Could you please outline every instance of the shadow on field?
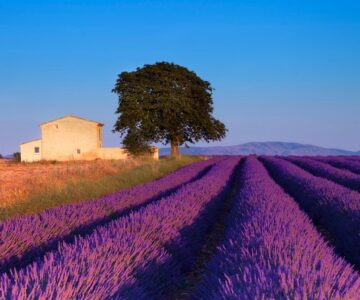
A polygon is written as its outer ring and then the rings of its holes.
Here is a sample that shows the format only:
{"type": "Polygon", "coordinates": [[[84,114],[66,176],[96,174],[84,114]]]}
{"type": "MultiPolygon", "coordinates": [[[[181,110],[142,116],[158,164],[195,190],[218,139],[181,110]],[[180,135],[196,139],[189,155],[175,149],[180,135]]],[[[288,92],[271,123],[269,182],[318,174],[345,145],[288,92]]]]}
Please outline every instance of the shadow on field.
{"type": "Polygon", "coordinates": [[[115,297],[122,296],[129,299],[134,299],[132,292],[142,291],[141,299],[190,299],[190,295],[195,285],[201,280],[201,276],[208,261],[210,260],[223,236],[226,225],[227,216],[233,204],[237,187],[237,183],[236,179],[240,171],[244,160],[242,158],[231,176],[229,184],[215,197],[210,201],[192,224],[182,229],[178,238],[167,243],[164,247],[165,251],[169,254],[169,259],[165,262],[160,264],[155,261],[149,262],[145,268],[140,268],[134,271],[134,276],[137,282],[132,286],[121,287],[115,297]]]}
{"type": "Polygon", "coordinates": [[[9,273],[13,268],[17,269],[23,268],[46,255],[46,253],[57,249],[59,243],[63,242],[72,243],[75,239],[75,237],[79,235],[83,237],[87,236],[94,232],[97,227],[105,225],[114,220],[127,215],[132,212],[135,212],[145,207],[150,204],[158,201],[162,198],[166,197],[175,192],[183,186],[198,180],[208,173],[209,171],[214,165],[214,163],[204,169],[191,179],[170,189],[164,191],[159,194],[144,201],[143,203],[126,208],[112,213],[106,217],[98,219],[77,228],[70,233],[64,236],[61,236],[49,242],[33,248],[26,252],[24,254],[21,258],[15,256],[8,259],[7,261],[0,265],[0,273],[9,273]]]}

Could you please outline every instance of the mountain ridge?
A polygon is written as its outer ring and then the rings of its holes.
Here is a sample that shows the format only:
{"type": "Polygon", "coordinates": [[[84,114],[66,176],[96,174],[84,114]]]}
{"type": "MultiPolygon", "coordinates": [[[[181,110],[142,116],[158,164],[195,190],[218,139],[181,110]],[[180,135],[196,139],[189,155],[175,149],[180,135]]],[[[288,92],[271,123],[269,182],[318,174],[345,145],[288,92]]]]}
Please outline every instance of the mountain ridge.
{"type": "MultiPolygon", "coordinates": [[[[250,154],[265,155],[278,155],[287,156],[292,155],[313,156],[317,155],[321,156],[336,155],[360,155],[360,151],[354,151],[332,148],[328,148],[307,144],[287,142],[270,141],[272,142],[251,142],[237,145],[229,146],[192,147],[181,147],[181,154],[200,155],[246,155],[250,154]]],[[[161,156],[170,154],[170,148],[160,148],[159,153],[161,156]]]]}

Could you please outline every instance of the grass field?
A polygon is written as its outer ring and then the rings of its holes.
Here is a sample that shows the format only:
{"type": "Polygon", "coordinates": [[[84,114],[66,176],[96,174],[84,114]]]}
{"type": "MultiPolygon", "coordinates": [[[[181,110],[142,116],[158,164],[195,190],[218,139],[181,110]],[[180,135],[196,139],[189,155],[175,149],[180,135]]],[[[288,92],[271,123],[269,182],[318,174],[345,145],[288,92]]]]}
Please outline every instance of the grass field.
{"type": "Polygon", "coordinates": [[[102,196],[116,191],[159,178],[183,166],[201,159],[200,157],[190,156],[184,156],[176,160],[168,158],[163,158],[158,161],[146,160],[107,161],[101,160],[82,162],[52,163],[35,163],[29,164],[0,161],[0,220],[23,214],[36,212],[65,203],[71,203],[102,196]]]}

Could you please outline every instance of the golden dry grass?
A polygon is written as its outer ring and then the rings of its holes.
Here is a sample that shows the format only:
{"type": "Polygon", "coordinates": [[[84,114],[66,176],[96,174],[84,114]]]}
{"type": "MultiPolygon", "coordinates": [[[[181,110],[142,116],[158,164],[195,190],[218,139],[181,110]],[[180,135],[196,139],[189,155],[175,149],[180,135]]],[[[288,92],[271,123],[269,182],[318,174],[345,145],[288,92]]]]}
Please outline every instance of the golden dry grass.
{"type": "Polygon", "coordinates": [[[48,189],[58,189],[68,182],[75,182],[81,179],[96,179],[100,177],[125,171],[144,163],[143,161],[137,160],[129,160],[107,161],[102,160],[90,161],[55,163],[14,163],[0,160],[0,207],[7,207],[32,195],[48,189]]]}
{"type": "Polygon", "coordinates": [[[181,159],[172,159],[168,158],[157,161],[146,159],[136,159],[112,161],[103,160],[75,162],[55,163],[46,162],[34,163],[12,163],[0,161],[0,221],[20,215],[39,212],[45,209],[67,203],[73,203],[99,197],[126,188],[157,179],[185,165],[205,158],[193,156],[182,156],[181,159]]]}

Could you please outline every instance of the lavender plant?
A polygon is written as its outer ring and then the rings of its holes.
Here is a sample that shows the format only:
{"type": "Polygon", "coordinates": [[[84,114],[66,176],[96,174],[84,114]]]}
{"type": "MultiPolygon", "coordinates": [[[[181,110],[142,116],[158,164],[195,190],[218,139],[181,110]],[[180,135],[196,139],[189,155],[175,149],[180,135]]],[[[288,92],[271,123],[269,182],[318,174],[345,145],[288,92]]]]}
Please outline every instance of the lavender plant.
{"type": "Polygon", "coordinates": [[[290,162],[282,159],[270,157],[261,157],[263,161],[273,177],[287,192],[293,196],[303,209],[307,212],[314,222],[327,238],[336,248],[339,253],[345,257],[359,269],[360,265],[360,193],[351,190],[326,179],[314,176],[290,162]]]}
{"type": "Polygon", "coordinates": [[[214,217],[229,186],[228,182],[240,158],[234,157],[219,162],[205,175],[200,179],[182,186],[177,192],[128,215],[101,226],[93,233],[85,237],[77,237],[73,243],[61,243],[56,251],[49,252],[43,258],[20,270],[12,270],[10,274],[1,274],[0,279],[0,299],[94,299],[159,299],[168,288],[173,285],[180,275],[183,268],[191,266],[195,254],[201,245],[206,232],[214,217]]]}
{"type": "Polygon", "coordinates": [[[327,163],[306,158],[300,157],[287,157],[286,159],[294,163],[309,172],[316,176],[324,177],[337,183],[345,186],[356,191],[360,192],[360,175],[351,172],[345,169],[341,169],[334,167],[327,163]]]}
{"type": "Polygon", "coordinates": [[[307,215],[301,211],[295,201],[282,190],[270,177],[261,163],[255,157],[248,157],[244,163],[238,181],[240,187],[235,199],[235,203],[228,218],[227,226],[223,241],[207,267],[202,281],[194,293],[193,298],[210,300],[215,299],[317,299],[357,299],[360,292],[360,277],[345,260],[335,255],[333,250],[323,239],[311,222],[307,215]]]}
{"type": "Polygon", "coordinates": [[[339,157],[329,157],[331,158],[325,157],[316,157],[315,159],[325,162],[326,162],[335,167],[348,170],[354,173],[359,174],[360,174],[360,159],[356,159],[350,160],[349,158],[339,157]]]}
{"type": "Polygon", "coordinates": [[[20,267],[32,261],[46,251],[56,248],[59,241],[65,240],[70,241],[77,234],[86,234],[98,225],[103,224],[135,208],[146,204],[157,198],[165,195],[182,185],[201,175],[211,166],[216,162],[223,158],[216,158],[195,163],[187,166],[175,172],[156,181],[108,195],[101,198],[75,204],[69,204],[49,209],[40,213],[21,217],[4,221],[0,223],[0,271],[5,271],[14,266],[20,267]]]}

